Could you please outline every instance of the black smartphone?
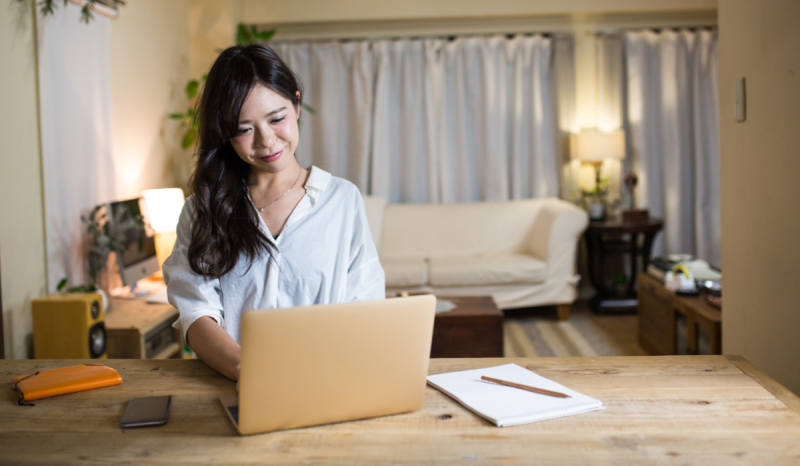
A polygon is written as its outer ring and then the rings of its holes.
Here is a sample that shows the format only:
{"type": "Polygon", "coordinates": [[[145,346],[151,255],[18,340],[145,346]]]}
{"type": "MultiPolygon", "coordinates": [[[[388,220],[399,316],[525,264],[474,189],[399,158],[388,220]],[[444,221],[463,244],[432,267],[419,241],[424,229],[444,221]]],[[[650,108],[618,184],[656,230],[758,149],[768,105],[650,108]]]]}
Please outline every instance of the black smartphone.
{"type": "Polygon", "coordinates": [[[123,428],[158,426],[166,424],[168,418],[171,401],[171,396],[156,396],[152,397],[134,398],[130,400],[121,421],[120,426],[123,428]]]}

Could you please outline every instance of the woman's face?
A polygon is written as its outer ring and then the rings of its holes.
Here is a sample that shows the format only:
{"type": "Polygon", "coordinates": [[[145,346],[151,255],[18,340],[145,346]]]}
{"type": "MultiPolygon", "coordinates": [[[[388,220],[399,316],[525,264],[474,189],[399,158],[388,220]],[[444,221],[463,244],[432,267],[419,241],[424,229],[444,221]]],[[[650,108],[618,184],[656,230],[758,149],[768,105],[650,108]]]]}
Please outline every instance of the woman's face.
{"type": "Polygon", "coordinates": [[[229,140],[240,158],[258,170],[270,173],[278,173],[292,165],[295,160],[295,152],[299,139],[297,110],[290,101],[271,89],[257,84],[250,92],[241,109],[238,125],[238,135],[229,140]]]}

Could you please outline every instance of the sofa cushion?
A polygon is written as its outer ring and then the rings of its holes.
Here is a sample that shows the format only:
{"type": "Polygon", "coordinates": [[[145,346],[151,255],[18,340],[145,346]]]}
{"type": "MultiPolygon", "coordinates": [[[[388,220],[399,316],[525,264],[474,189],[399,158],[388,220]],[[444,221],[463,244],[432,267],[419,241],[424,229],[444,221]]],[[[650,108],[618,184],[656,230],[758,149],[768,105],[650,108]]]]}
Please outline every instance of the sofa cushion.
{"type": "Polygon", "coordinates": [[[428,284],[428,263],[426,259],[418,258],[406,258],[402,259],[380,259],[385,273],[386,288],[393,288],[423,286],[428,284]]]}
{"type": "Polygon", "coordinates": [[[430,286],[469,286],[542,283],[547,277],[547,268],[545,262],[525,254],[508,255],[463,257],[430,258],[430,286]]]}
{"type": "Polygon", "coordinates": [[[384,220],[384,214],[387,202],[386,198],[373,196],[363,196],[363,197],[368,224],[373,237],[374,242],[378,251],[381,251],[382,236],[382,232],[384,220]]]}

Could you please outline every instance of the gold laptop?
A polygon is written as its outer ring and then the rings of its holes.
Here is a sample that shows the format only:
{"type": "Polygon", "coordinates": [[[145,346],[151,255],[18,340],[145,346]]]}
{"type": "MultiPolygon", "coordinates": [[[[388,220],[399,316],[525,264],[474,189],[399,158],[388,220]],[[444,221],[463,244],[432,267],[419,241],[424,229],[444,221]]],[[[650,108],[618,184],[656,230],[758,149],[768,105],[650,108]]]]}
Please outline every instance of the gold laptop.
{"type": "Polygon", "coordinates": [[[345,421],[415,411],[423,406],[432,337],[436,300],[432,295],[246,312],[242,317],[241,328],[242,351],[239,394],[227,393],[220,396],[220,400],[240,433],[244,435],[345,421]]]}

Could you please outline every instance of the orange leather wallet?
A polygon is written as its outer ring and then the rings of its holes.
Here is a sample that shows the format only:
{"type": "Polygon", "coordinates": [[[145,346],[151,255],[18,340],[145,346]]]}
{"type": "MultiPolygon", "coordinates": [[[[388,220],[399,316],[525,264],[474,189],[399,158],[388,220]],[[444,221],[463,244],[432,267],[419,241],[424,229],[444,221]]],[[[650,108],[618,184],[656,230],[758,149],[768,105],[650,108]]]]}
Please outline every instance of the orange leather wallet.
{"type": "Polygon", "coordinates": [[[13,386],[20,396],[19,405],[24,401],[30,401],[75,392],[116,385],[122,382],[120,374],[115,370],[102,364],[84,364],[37,372],[36,373],[14,377],[13,386]]]}

